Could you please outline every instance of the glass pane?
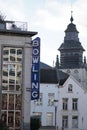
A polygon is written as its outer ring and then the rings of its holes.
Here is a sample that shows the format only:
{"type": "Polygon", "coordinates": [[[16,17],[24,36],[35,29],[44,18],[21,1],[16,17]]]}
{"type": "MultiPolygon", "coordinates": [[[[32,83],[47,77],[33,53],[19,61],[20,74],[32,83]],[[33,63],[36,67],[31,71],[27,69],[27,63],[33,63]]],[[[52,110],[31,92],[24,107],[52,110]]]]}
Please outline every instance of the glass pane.
{"type": "Polygon", "coordinates": [[[13,54],[15,54],[15,49],[10,49],[10,53],[13,54]]]}
{"type": "MultiPolygon", "coordinates": [[[[8,83],[8,79],[2,79],[2,83],[8,83]]],[[[4,78],[4,77],[3,76],[3,78],[4,78]]]]}
{"type": "Polygon", "coordinates": [[[9,84],[14,84],[15,82],[15,80],[11,79],[9,79],[9,84]]]}
{"type": "Polygon", "coordinates": [[[21,75],[21,71],[19,71],[18,73],[17,71],[17,76],[20,77],[21,75]]]}
{"type": "Polygon", "coordinates": [[[19,127],[20,125],[21,118],[20,117],[20,112],[16,112],[15,115],[15,127],[19,127]]]}
{"type": "Polygon", "coordinates": [[[22,60],[22,58],[19,58],[18,56],[17,61],[21,62],[22,60]]]}
{"type": "Polygon", "coordinates": [[[9,73],[10,76],[15,76],[15,71],[14,70],[10,70],[9,73]]]}
{"type": "Polygon", "coordinates": [[[3,55],[8,55],[9,54],[9,50],[4,50],[3,53],[3,55]]]}
{"type": "Polygon", "coordinates": [[[18,49],[17,51],[17,55],[22,55],[22,49],[18,49]]]}
{"type": "Polygon", "coordinates": [[[15,61],[15,57],[14,56],[10,56],[10,61],[15,61]]]}
{"type": "Polygon", "coordinates": [[[3,110],[7,109],[7,94],[2,94],[2,108],[3,110]]]}
{"type": "Polygon", "coordinates": [[[17,110],[21,110],[21,95],[16,95],[16,97],[15,101],[16,99],[15,104],[15,109],[17,110]]]}
{"type": "Polygon", "coordinates": [[[7,57],[3,57],[3,61],[9,61],[9,58],[7,57]]]}
{"type": "Polygon", "coordinates": [[[12,64],[8,65],[9,72],[10,71],[14,71],[15,69],[15,65],[12,64]]]}
{"type": "Polygon", "coordinates": [[[8,90],[8,84],[3,83],[2,86],[2,90],[8,90]]]}
{"type": "Polygon", "coordinates": [[[22,61],[22,49],[18,49],[17,52],[17,61],[20,61],[18,62],[22,61]]]}
{"type": "Polygon", "coordinates": [[[15,90],[15,85],[9,85],[9,90],[15,90]]]}
{"type": "Polygon", "coordinates": [[[13,125],[14,127],[14,112],[8,112],[8,126],[12,127],[13,125]]]}
{"type": "Polygon", "coordinates": [[[7,112],[2,112],[1,118],[4,123],[8,122],[7,121],[7,112]]]}
{"type": "Polygon", "coordinates": [[[3,52],[3,61],[8,61],[9,60],[8,56],[9,58],[9,49],[6,47],[4,47],[3,52]]]}
{"type": "Polygon", "coordinates": [[[48,105],[50,106],[54,105],[54,93],[48,93],[48,105]]]}
{"type": "Polygon", "coordinates": [[[19,91],[21,90],[21,85],[16,85],[16,90],[19,91]]]}
{"type": "Polygon", "coordinates": [[[7,72],[3,70],[3,76],[8,76],[8,70],[7,72]]]}
{"type": "Polygon", "coordinates": [[[14,95],[10,94],[9,97],[9,108],[8,106],[9,110],[13,110],[14,108],[14,95]]]}

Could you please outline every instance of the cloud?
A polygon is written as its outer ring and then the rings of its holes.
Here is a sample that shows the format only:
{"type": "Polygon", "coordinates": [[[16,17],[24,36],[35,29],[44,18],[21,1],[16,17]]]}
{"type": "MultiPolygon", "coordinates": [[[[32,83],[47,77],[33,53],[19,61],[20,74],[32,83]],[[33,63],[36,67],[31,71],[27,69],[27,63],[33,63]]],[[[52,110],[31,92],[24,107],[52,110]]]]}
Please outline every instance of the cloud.
{"type": "Polygon", "coordinates": [[[87,42],[87,4],[87,0],[47,0],[39,0],[35,3],[37,3],[36,5],[33,0],[8,0],[10,1],[6,0],[3,3],[3,0],[0,0],[0,8],[2,13],[6,16],[7,16],[6,19],[10,20],[23,21],[27,21],[29,25],[29,31],[32,30],[34,30],[38,32],[38,36],[41,37],[41,60],[45,62],[46,61],[47,63],[52,65],[51,58],[53,62],[53,58],[55,60],[56,55],[60,52],[57,51],[57,49],[60,45],[63,42],[65,33],[64,32],[70,22],[71,12],[71,10],[73,10],[74,24],[76,24],[77,29],[80,33],[79,34],[79,38],[82,43],[83,47],[87,50],[86,44],[87,42]],[[42,4],[43,1],[43,6],[42,4]],[[51,52],[53,53],[48,53],[51,52]],[[72,8],[71,6],[72,4],[72,8]]]}
{"type": "MultiPolygon", "coordinates": [[[[87,0],[84,0],[84,3],[83,0],[76,0],[76,1],[74,0],[74,2],[72,2],[72,8],[71,8],[71,3],[69,2],[69,0],[64,0],[67,1],[66,3],[65,2],[63,3],[57,0],[56,0],[53,1],[53,0],[50,0],[50,1],[49,0],[46,3],[45,7],[43,9],[41,9],[36,12],[36,15],[35,18],[37,18],[38,17],[38,19],[36,20],[36,22],[35,22],[36,26],[41,27],[42,30],[38,30],[42,32],[42,31],[44,31],[52,34],[48,34],[48,39],[49,39],[49,37],[50,37],[50,41],[49,40],[46,40],[46,44],[48,44],[48,47],[46,46],[46,48],[47,50],[51,50],[52,52],[54,53],[50,54],[50,57],[52,56],[52,59],[53,59],[53,56],[55,58],[55,56],[58,52],[56,52],[56,50],[55,51],[54,50],[52,51],[52,49],[57,49],[57,47],[62,43],[60,41],[63,41],[64,40],[64,37],[63,36],[64,36],[64,30],[67,28],[67,25],[70,23],[71,10],[73,10],[74,24],[76,24],[76,26],[79,32],[81,32],[79,33],[79,38],[81,42],[83,47],[86,48],[87,51],[86,41],[87,41],[87,21],[86,20],[87,20],[87,15],[86,12],[87,12],[87,0]],[[49,35],[53,34],[53,37],[50,37],[49,35]],[[58,39],[57,38],[56,39],[54,35],[56,35],[58,37],[58,39]],[[57,46],[53,48],[53,44],[54,46],[57,46]],[[56,32],[58,35],[56,35],[56,32]],[[62,39],[60,40],[60,39],[62,39]],[[55,34],[54,34],[55,33],[55,34]],[[54,44],[55,44],[55,45],[54,44]]],[[[87,52],[84,54],[87,55],[87,52]]],[[[42,37],[42,39],[44,38],[42,37]]],[[[43,49],[44,51],[45,49],[43,49]]],[[[46,61],[46,60],[43,58],[46,61]]],[[[43,40],[42,41],[43,42],[43,40]]],[[[45,48],[45,46],[44,47],[45,48]]],[[[42,54],[42,55],[44,55],[42,54]]],[[[43,52],[42,52],[43,53],[43,52]]],[[[49,55],[49,54],[48,54],[49,55]]],[[[54,59],[55,60],[55,59],[54,59]]],[[[48,61],[49,61],[49,60],[48,61]]]]}
{"type": "Polygon", "coordinates": [[[0,7],[2,14],[6,16],[6,19],[14,19],[18,20],[19,18],[19,20],[24,18],[24,11],[23,0],[11,0],[13,1],[9,0],[10,1],[6,0],[4,1],[2,0],[0,2],[0,7]]]}

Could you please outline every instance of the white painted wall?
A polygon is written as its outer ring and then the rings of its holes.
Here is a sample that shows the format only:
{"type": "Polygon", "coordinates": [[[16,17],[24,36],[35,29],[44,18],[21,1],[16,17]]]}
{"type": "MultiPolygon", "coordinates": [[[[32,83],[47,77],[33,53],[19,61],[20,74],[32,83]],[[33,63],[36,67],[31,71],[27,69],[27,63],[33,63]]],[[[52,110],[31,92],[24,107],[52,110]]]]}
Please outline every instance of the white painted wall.
{"type": "Polygon", "coordinates": [[[86,103],[87,99],[87,93],[85,93],[83,89],[81,87],[79,83],[71,76],[70,76],[63,86],[62,88],[59,88],[59,92],[58,92],[59,94],[58,111],[57,115],[58,113],[58,125],[60,129],[62,126],[62,115],[68,115],[69,123],[69,127],[68,125],[69,129],[67,130],[71,130],[72,128],[72,117],[73,115],[77,115],[79,117],[78,124],[78,128],[81,129],[87,129],[87,109],[86,105],[87,107],[87,101],[86,103]],[[78,111],[72,111],[72,98],[78,98],[78,111]],[[68,98],[68,111],[66,111],[62,110],[62,98],[68,98]],[[73,93],[68,93],[68,84],[72,84],[73,86],[73,93]],[[83,119],[83,124],[82,121],[82,117],[83,119]]]}
{"type": "Polygon", "coordinates": [[[63,129],[66,130],[72,130],[72,119],[72,115],[78,115],[79,119],[78,120],[78,129],[73,129],[74,130],[87,130],[87,93],[81,88],[81,84],[76,80],[72,77],[74,76],[70,76],[66,81],[62,87],[61,85],[59,89],[57,86],[59,85],[55,84],[40,84],[40,92],[43,93],[43,105],[39,106],[34,106],[34,102],[32,100],[31,105],[31,115],[33,115],[33,111],[36,112],[41,112],[42,114],[42,125],[45,126],[46,126],[46,113],[49,112],[53,112],[53,125],[55,125],[55,110],[54,106],[50,106],[50,108],[47,103],[48,97],[48,93],[55,93],[55,99],[58,99],[57,116],[57,124],[59,129],[63,128],[62,127],[62,115],[68,115],[69,123],[69,128],[67,129],[63,129]],[[72,111],[72,98],[78,98],[78,111],[72,111]],[[62,110],[62,98],[68,98],[68,111],[66,111],[62,110]],[[72,84],[73,86],[73,93],[69,93],[68,90],[68,84],[72,84]],[[83,121],[82,123],[82,119],[83,117],[83,121]]]}
{"type": "Polygon", "coordinates": [[[57,84],[40,84],[40,93],[43,93],[43,102],[41,106],[38,106],[34,104],[34,101],[31,101],[31,115],[33,115],[33,111],[36,112],[41,112],[42,114],[42,125],[45,126],[46,126],[47,122],[46,121],[46,116],[47,112],[52,112],[53,114],[53,125],[55,125],[55,109],[54,105],[52,106],[48,106],[48,93],[55,93],[55,99],[58,99],[58,89],[57,84]]]}
{"type": "Polygon", "coordinates": [[[62,71],[66,73],[68,73],[69,70],[71,72],[69,74],[73,76],[74,76],[74,77],[81,85],[81,87],[85,88],[87,91],[87,72],[85,68],[80,68],[76,69],[63,69],[62,71]]]}

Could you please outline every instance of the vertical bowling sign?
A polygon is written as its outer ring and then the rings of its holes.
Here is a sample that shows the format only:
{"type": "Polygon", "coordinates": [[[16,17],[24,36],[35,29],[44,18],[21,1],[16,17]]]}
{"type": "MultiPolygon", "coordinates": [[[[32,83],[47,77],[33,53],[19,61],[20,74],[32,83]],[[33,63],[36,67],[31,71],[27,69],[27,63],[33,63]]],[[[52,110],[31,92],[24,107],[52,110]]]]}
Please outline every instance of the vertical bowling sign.
{"type": "Polygon", "coordinates": [[[34,100],[39,98],[39,93],[40,79],[40,38],[39,37],[35,38],[32,42],[32,61],[31,76],[31,100],[34,100]]]}

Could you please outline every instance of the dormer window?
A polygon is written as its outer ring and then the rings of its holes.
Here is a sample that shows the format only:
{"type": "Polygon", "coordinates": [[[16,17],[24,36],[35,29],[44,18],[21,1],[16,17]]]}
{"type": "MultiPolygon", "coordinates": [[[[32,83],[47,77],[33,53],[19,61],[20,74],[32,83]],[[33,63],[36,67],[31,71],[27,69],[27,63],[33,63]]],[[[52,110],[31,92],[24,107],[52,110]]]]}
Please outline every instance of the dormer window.
{"type": "Polygon", "coordinates": [[[69,84],[68,87],[68,92],[72,92],[73,91],[73,87],[72,84],[69,84]]]}

